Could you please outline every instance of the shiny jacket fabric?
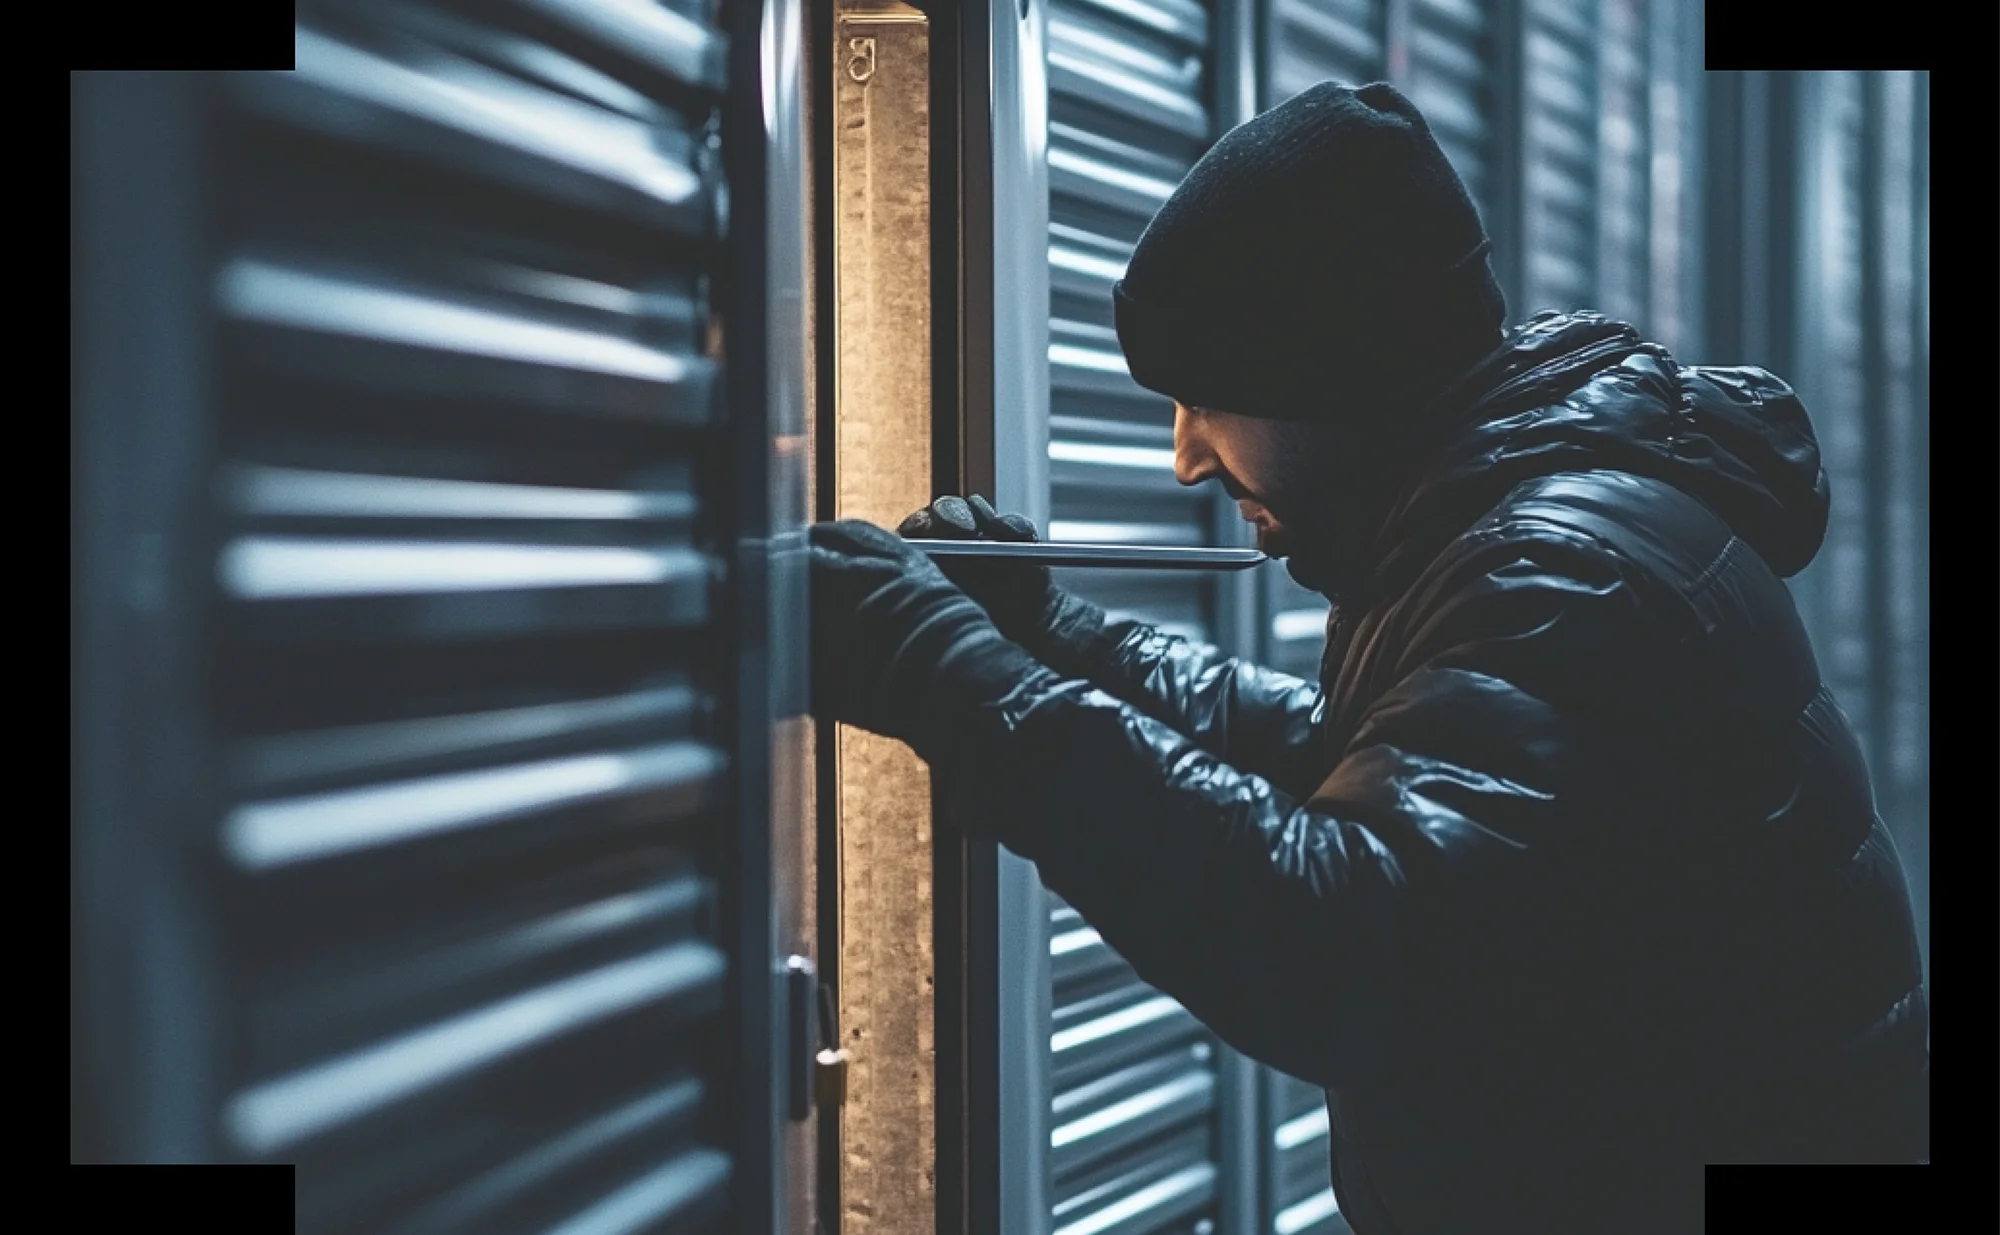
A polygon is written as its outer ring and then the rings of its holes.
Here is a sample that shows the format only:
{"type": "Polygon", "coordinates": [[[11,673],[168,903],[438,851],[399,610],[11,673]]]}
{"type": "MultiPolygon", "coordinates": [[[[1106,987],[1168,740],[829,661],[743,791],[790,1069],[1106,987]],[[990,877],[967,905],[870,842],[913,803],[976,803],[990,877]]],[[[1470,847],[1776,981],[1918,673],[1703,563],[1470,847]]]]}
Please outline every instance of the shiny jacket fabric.
{"type": "Polygon", "coordinates": [[[1699,1231],[1703,1162],[1918,1161],[1928,1155],[1928,1015],[1903,874],[1852,732],[1824,682],[1782,577],[1805,567],[1823,538],[1829,495],[1805,409],[1786,385],[1762,370],[1684,367],[1626,326],[1591,315],[1542,315],[1515,332],[1465,383],[1456,416],[1381,518],[1372,587],[1333,614],[1320,683],[1278,675],[1134,622],[1108,628],[1089,664],[1032,675],[1000,705],[976,714],[932,762],[958,820],[1021,853],[1137,970],[1249,1056],[1327,1089],[1337,1201],[1357,1234],[1699,1231]]]}

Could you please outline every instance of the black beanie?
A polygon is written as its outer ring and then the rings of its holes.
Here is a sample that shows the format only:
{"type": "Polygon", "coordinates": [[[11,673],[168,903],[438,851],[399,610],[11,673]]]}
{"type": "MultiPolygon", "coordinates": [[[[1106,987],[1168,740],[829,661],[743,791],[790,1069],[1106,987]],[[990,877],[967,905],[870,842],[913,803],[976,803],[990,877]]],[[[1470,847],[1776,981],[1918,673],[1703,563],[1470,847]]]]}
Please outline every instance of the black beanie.
{"type": "Polygon", "coordinates": [[[1135,382],[1186,404],[1265,418],[1318,421],[1337,411],[1396,415],[1416,409],[1497,343],[1506,303],[1488,262],[1488,242],[1476,207],[1413,103],[1384,82],[1353,89],[1322,82],[1229,132],[1200,159],[1147,227],[1114,294],[1118,336],[1135,382]]]}

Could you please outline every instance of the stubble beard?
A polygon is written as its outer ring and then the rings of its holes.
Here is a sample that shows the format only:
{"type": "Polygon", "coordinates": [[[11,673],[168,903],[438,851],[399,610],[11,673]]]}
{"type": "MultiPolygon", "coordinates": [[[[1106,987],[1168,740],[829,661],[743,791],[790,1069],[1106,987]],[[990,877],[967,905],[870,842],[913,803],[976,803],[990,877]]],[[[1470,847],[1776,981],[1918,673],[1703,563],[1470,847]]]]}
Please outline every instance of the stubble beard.
{"type": "Polygon", "coordinates": [[[1350,588],[1330,549],[1338,542],[1340,531],[1335,492],[1339,483],[1338,452],[1330,430],[1311,424],[1287,424],[1279,431],[1279,448],[1268,487],[1267,506],[1282,528],[1266,551],[1282,557],[1288,574],[1299,586],[1321,594],[1336,603],[1350,588]]]}

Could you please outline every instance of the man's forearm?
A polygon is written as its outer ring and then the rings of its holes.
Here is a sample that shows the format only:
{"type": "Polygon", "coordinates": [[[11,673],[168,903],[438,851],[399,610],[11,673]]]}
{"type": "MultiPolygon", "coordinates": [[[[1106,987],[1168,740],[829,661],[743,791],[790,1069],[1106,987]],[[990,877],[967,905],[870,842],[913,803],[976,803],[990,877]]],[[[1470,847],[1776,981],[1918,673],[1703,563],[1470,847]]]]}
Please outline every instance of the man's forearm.
{"type": "Polygon", "coordinates": [[[1165,632],[1143,622],[1126,619],[1111,621],[1085,619],[1053,632],[1045,647],[1035,649],[1042,661],[1064,676],[1082,680],[1174,729],[1219,759],[1267,779],[1296,796],[1303,796],[1324,777],[1331,762],[1319,739],[1315,713],[1319,692],[1317,685],[1250,664],[1215,647],[1165,632]]]}
{"type": "Polygon", "coordinates": [[[1002,843],[1036,863],[1045,883],[1077,908],[1148,982],[1175,997],[1240,1050],[1291,1073],[1330,1082],[1344,1009],[1371,1006],[1363,994],[1384,982],[1392,902],[1402,882],[1391,855],[1362,829],[1314,814],[1266,780],[1226,766],[1159,722],[1083,684],[1042,674],[1026,682],[1002,703],[962,716],[949,734],[934,733],[923,749],[957,826],[1002,843]]]}

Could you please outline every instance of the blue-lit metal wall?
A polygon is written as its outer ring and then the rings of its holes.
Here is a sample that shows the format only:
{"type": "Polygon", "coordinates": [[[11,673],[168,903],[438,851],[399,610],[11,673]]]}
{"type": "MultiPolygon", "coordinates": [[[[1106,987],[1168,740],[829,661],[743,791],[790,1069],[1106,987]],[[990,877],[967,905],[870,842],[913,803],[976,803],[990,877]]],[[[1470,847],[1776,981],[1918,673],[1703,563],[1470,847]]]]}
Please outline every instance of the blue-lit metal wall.
{"type": "Polygon", "coordinates": [[[1703,293],[1709,324],[1706,351],[1716,359],[1768,364],[1797,387],[1818,429],[1832,502],[1825,544],[1818,558],[1792,583],[1826,679],[1853,723],[1868,758],[1880,813],[1894,834],[1909,876],[1921,945],[1928,960],[1928,89],[1927,74],[1910,72],[1743,73],[1708,75],[1709,190],[1704,202],[1709,238],[1703,293]]]}
{"type": "Polygon", "coordinates": [[[1927,554],[1927,500],[1916,376],[1919,348],[1915,304],[1914,150],[1919,149],[1914,74],[1843,72],[1801,80],[1804,123],[1802,161],[1813,218],[1802,221],[1801,295],[1794,330],[1802,339],[1796,379],[1820,426],[1833,499],[1826,549],[1800,582],[1822,667],[1867,750],[1879,804],[1910,864],[1923,938],[1927,939],[1927,585],[1918,571],[1927,554]]]}

